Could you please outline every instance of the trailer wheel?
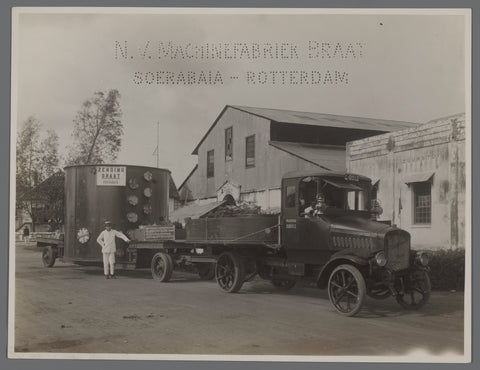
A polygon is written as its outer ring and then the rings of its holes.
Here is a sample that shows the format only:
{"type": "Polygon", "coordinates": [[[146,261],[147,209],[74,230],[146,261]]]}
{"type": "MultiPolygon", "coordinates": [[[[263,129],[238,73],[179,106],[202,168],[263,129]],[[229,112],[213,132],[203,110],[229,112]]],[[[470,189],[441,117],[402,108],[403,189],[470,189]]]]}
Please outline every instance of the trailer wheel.
{"type": "Polygon", "coordinates": [[[49,268],[53,266],[55,262],[56,258],[55,252],[52,246],[45,246],[42,253],[42,258],[43,264],[44,266],[49,268]]]}
{"type": "Polygon", "coordinates": [[[172,276],[173,270],[173,261],[170,255],[165,253],[159,252],[154,255],[152,259],[151,266],[151,271],[153,279],[162,282],[168,282],[172,276]]]}
{"type": "Polygon", "coordinates": [[[212,280],[215,276],[215,264],[213,263],[199,263],[195,264],[197,265],[198,274],[201,280],[212,280]]]}
{"type": "Polygon", "coordinates": [[[363,304],[366,292],[365,280],[360,272],[355,266],[345,264],[336,267],[330,276],[328,284],[328,292],[330,301],[339,314],[346,316],[353,316],[359,312],[363,304]]]}
{"type": "Polygon", "coordinates": [[[221,289],[226,292],[231,293],[237,292],[242,286],[244,282],[245,278],[245,268],[243,259],[237,254],[233,252],[223,252],[219,257],[216,263],[215,268],[215,274],[217,282],[221,289]]]}
{"type": "Polygon", "coordinates": [[[293,288],[296,284],[296,280],[282,279],[272,279],[271,282],[273,286],[280,290],[287,291],[293,288]]]}

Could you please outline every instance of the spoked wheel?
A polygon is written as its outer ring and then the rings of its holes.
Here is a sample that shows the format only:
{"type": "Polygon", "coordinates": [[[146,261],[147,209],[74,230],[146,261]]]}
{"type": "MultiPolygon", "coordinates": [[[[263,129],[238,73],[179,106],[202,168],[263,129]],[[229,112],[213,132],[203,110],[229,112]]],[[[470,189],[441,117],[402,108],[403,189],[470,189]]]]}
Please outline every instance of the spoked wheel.
{"type": "Polygon", "coordinates": [[[217,260],[215,268],[215,274],[217,282],[221,289],[226,292],[231,293],[237,292],[242,286],[245,279],[245,272],[244,261],[239,255],[234,252],[223,252],[217,260]]]}
{"type": "Polygon", "coordinates": [[[213,263],[196,263],[198,274],[201,280],[212,280],[215,276],[215,264],[213,263]]]}
{"type": "Polygon", "coordinates": [[[173,261],[170,255],[165,253],[159,252],[154,255],[152,259],[151,266],[151,271],[153,279],[162,282],[168,282],[172,276],[173,270],[173,261]]]}
{"type": "Polygon", "coordinates": [[[56,259],[55,252],[51,246],[46,246],[43,250],[42,254],[42,258],[43,264],[45,267],[52,267],[54,264],[56,259]]]}
{"type": "Polygon", "coordinates": [[[427,272],[422,270],[418,270],[413,272],[408,276],[403,277],[403,287],[401,284],[401,277],[397,283],[401,286],[397,288],[399,292],[396,296],[397,301],[404,309],[411,310],[417,310],[424,306],[429,301],[431,290],[431,283],[427,272]]]}
{"type": "Polygon", "coordinates": [[[280,290],[287,291],[293,288],[296,284],[296,280],[282,279],[272,279],[271,282],[273,286],[280,290]]]}
{"type": "Polygon", "coordinates": [[[367,295],[372,298],[375,299],[379,299],[379,300],[388,298],[392,295],[391,291],[388,286],[382,285],[377,285],[379,286],[374,286],[367,290],[367,295]]]}
{"type": "Polygon", "coordinates": [[[340,265],[334,270],[330,276],[328,284],[328,292],[330,301],[339,314],[346,316],[353,316],[359,312],[363,304],[366,290],[365,281],[362,275],[358,269],[351,265],[340,265]]]}

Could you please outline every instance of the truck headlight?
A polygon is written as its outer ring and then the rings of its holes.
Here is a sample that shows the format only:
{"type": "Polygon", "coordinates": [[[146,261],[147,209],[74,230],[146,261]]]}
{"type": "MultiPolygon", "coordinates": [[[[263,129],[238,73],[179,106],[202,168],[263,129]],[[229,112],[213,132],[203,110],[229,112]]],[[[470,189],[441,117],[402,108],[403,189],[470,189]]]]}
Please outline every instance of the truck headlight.
{"type": "Polygon", "coordinates": [[[416,257],[417,262],[423,266],[427,266],[429,262],[429,255],[425,252],[419,252],[416,257]]]}
{"type": "Polygon", "coordinates": [[[384,252],[382,250],[375,255],[375,260],[378,266],[383,267],[387,264],[387,259],[384,252]]]}

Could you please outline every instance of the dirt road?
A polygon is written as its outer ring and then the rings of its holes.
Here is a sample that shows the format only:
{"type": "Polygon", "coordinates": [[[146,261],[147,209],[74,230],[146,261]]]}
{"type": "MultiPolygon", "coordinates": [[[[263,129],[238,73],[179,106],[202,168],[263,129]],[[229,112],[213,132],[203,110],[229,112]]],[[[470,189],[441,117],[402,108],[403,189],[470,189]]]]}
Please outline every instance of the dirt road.
{"type": "Polygon", "coordinates": [[[101,268],[76,266],[56,261],[54,268],[44,268],[41,262],[41,252],[21,244],[16,249],[15,352],[130,353],[181,354],[316,355],[401,355],[416,349],[423,349],[437,355],[446,351],[463,353],[463,293],[434,292],[428,305],[418,312],[406,312],[391,298],[381,301],[367,299],[365,307],[356,318],[346,318],[338,315],[330,305],[326,291],[305,287],[296,287],[289,292],[280,292],[267,282],[258,280],[246,284],[238,294],[222,293],[214,281],[200,281],[196,275],[185,273],[174,273],[172,282],[162,283],[152,280],[148,271],[118,271],[118,280],[105,280],[101,268]]]}

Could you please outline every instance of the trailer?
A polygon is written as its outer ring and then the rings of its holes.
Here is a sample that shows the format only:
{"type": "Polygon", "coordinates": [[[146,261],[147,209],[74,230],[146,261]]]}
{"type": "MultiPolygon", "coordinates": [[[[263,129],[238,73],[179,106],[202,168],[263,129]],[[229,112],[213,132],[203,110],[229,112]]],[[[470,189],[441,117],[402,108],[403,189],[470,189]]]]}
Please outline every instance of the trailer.
{"type": "MultiPolygon", "coordinates": [[[[117,239],[116,268],[130,270],[146,268],[151,269],[152,261],[157,260],[156,254],[164,250],[164,241],[178,239],[180,230],[168,221],[168,202],[170,183],[170,170],[140,166],[101,164],[103,165],[82,165],[65,167],[65,232],[56,238],[37,238],[37,247],[42,249],[42,261],[44,266],[49,268],[53,267],[57,259],[80,265],[101,265],[103,261],[101,249],[96,240],[103,229],[105,220],[111,221],[116,229],[127,235],[133,242],[127,243],[117,239]]],[[[213,278],[213,257],[207,262],[190,262],[191,257],[187,256],[177,263],[178,267],[184,266],[193,271],[197,271],[201,278],[213,278]]]]}
{"type": "Polygon", "coordinates": [[[177,261],[185,260],[200,264],[214,262],[214,274],[220,290],[230,293],[238,292],[244,283],[257,275],[283,290],[291,289],[300,280],[311,280],[320,288],[327,289],[331,303],[338,313],[347,316],[352,316],[358,313],[362,306],[366,295],[376,299],[383,299],[393,296],[404,309],[419,309],[429,300],[431,288],[428,273],[428,254],[411,251],[410,233],[395,227],[375,220],[379,208],[377,203],[370,200],[371,182],[367,177],[349,173],[315,172],[297,172],[283,175],[281,212],[279,216],[260,215],[194,219],[186,222],[186,239],[162,242],[162,250],[155,253],[151,267],[153,277],[160,281],[167,282],[177,261]]]}
{"type": "Polygon", "coordinates": [[[57,258],[63,259],[64,253],[64,234],[59,234],[58,238],[48,237],[50,238],[40,237],[36,238],[37,247],[42,249],[42,262],[45,267],[53,267],[57,258]]]}

